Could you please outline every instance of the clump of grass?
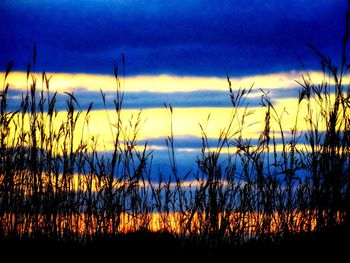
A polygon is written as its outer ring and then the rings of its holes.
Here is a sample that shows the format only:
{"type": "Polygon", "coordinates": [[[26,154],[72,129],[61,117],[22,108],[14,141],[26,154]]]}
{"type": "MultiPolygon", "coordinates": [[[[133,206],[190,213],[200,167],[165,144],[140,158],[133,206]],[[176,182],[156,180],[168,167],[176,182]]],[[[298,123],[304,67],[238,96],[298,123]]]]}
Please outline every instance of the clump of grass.
{"type": "Polygon", "coordinates": [[[121,58],[122,79],[119,75],[120,67],[115,63],[116,98],[114,102],[114,116],[112,120],[107,112],[106,97],[101,89],[101,96],[108,120],[107,126],[114,137],[112,154],[108,157],[97,151],[98,138],[92,137],[83,131],[88,129],[93,102],[84,111],[73,93],[67,93],[65,117],[60,121],[57,104],[57,94],[50,91],[50,77],[44,72],[40,74],[35,72],[37,50],[33,48],[33,60],[27,68],[27,89],[22,95],[21,103],[16,111],[8,111],[7,98],[10,85],[6,82],[14,64],[9,63],[4,76],[0,108],[0,238],[25,238],[34,239],[46,237],[67,241],[88,242],[100,236],[113,235],[130,231],[163,231],[213,248],[225,245],[240,245],[250,239],[277,241],[290,234],[319,230],[342,223],[349,223],[350,211],[349,136],[350,132],[349,89],[343,81],[348,69],[347,52],[350,16],[348,11],[340,67],[335,66],[332,60],[313,47],[313,51],[320,58],[324,76],[323,83],[314,84],[308,73],[302,76],[296,119],[290,131],[282,125],[286,110],[279,112],[272,103],[268,92],[262,91],[260,110],[264,110],[263,128],[257,140],[245,137],[245,130],[253,123],[247,123],[248,117],[253,113],[246,102],[253,90],[253,86],[233,91],[231,80],[227,77],[229,98],[232,104],[232,113],[225,129],[221,130],[215,144],[211,145],[204,124],[200,124],[202,148],[193,171],[182,173],[178,168],[176,157],[176,145],[172,123],[174,109],[170,105],[164,104],[170,116],[170,135],[165,139],[169,155],[170,174],[153,174],[152,166],[153,156],[147,147],[148,143],[139,146],[139,137],[142,112],[127,121],[123,120],[123,108],[125,72],[125,57],[121,58]],[[186,181],[191,175],[194,179],[189,186],[186,181]],[[77,129],[79,122],[83,122],[82,130],[77,129]]]}

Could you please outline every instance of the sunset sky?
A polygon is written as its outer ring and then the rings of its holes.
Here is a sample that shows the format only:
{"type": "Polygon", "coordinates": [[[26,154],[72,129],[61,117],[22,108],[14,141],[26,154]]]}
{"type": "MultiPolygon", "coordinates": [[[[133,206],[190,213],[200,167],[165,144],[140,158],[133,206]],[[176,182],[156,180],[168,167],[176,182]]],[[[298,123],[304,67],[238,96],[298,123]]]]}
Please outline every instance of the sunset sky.
{"type": "MultiPolygon", "coordinates": [[[[200,123],[204,124],[209,114],[208,135],[214,146],[221,128],[225,127],[230,117],[231,108],[226,73],[230,76],[234,90],[243,87],[249,88],[254,82],[255,90],[247,102],[256,113],[251,122],[262,122],[264,112],[259,110],[260,88],[269,91],[276,108],[289,110],[286,123],[292,118],[299,87],[296,82],[306,70],[312,73],[316,82],[321,80],[319,59],[307,48],[310,43],[329,56],[339,61],[342,37],[344,32],[344,16],[347,0],[264,0],[198,1],[190,0],[176,1],[96,0],[92,1],[4,0],[0,2],[0,20],[0,71],[4,72],[9,61],[13,61],[15,72],[9,77],[10,88],[9,107],[15,109],[26,85],[26,66],[31,61],[33,45],[38,49],[36,72],[46,71],[52,74],[51,88],[58,91],[59,109],[65,109],[66,92],[75,92],[83,109],[93,100],[95,118],[92,133],[100,134],[101,146],[99,150],[107,153],[110,149],[111,140],[102,121],[109,124],[103,109],[100,89],[106,93],[107,107],[112,110],[115,97],[115,82],[113,78],[113,63],[120,62],[121,54],[126,58],[126,78],[122,83],[125,93],[124,107],[126,116],[136,115],[139,108],[144,110],[140,138],[142,142],[148,140],[158,162],[154,165],[167,169],[164,165],[168,163],[164,139],[169,134],[170,118],[163,104],[170,103],[174,108],[174,128],[176,152],[180,167],[184,170],[192,168],[195,158],[200,152],[200,123]]],[[[248,138],[257,138],[260,123],[246,134],[248,138]]]]}

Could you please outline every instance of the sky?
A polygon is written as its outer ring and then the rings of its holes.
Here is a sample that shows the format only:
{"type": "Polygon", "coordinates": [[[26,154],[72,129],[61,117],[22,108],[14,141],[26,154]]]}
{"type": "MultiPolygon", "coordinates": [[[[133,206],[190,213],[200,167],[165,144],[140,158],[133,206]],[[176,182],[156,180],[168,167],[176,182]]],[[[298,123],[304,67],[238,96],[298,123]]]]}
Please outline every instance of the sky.
{"type": "Polygon", "coordinates": [[[110,74],[114,60],[123,53],[127,58],[127,75],[147,75],[162,74],[200,76],[225,76],[225,71],[234,76],[277,72],[301,68],[299,58],[303,60],[308,67],[317,68],[317,61],[305,46],[311,43],[332,57],[336,55],[344,30],[343,25],[346,0],[296,0],[292,1],[282,0],[233,0],[229,1],[195,0],[170,1],[154,0],[149,1],[135,0],[50,1],[46,0],[2,0],[0,4],[1,13],[0,22],[1,41],[0,46],[1,54],[0,67],[4,69],[9,60],[13,60],[17,70],[24,69],[31,55],[32,45],[36,43],[38,50],[38,69],[54,72],[70,72],[110,74]]]}
{"type": "MultiPolygon", "coordinates": [[[[15,109],[26,86],[26,67],[32,60],[33,44],[37,49],[36,73],[45,71],[52,75],[51,90],[58,91],[58,108],[65,110],[66,92],[73,92],[78,97],[81,108],[85,109],[93,101],[94,123],[91,128],[91,132],[99,135],[101,143],[99,150],[107,153],[111,148],[111,138],[105,123],[109,124],[106,115],[112,114],[113,101],[116,97],[113,70],[114,64],[121,66],[121,55],[125,56],[125,69],[126,79],[122,78],[122,86],[125,92],[124,103],[126,119],[136,115],[139,109],[143,109],[143,122],[140,134],[140,142],[149,141],[150,146],[159,162],[154,165],[164,168],[168,162],[164,139],[169,135],[170,117],[163,103],[174,105],[174,134],[176,138],[177,158],[184,171],[192,168],[194,161],[200,152],[201,132],[199,125],[205,123],[209,115],[208,134],[213,146],[221,130],[228,122],[232,110],[226,78],[226,74],[230,76],[235,92],[241,87],[249,88],[253,83],[255,89],[247,100],[248,108],[257,112],[251,119],[251,123],[259,123],[245,134],[248,138],[256,139],[265,113],[259,108],[261,95],[260,88],[269,91],[272,101],[281,112],[289,108],[284,121],[289,125],[295,117],[296,100],[300,87],[295,80],[300,80],[302,72],[309,71],[316,83],[322,80],[319,60],[307,45],[312,45],[339,62],[347,4],[347,0],[240,0],[222,1],[204,0],[200,1],[188,0],[176,1],[148,0],[94,0],[90,1],[2,0],[0,4],[0,72],[5,70],[9,61],[13,61],[14,71],[8,79],[10,85],[9,108],[15,109]],[[100,89],[106,94],[108,113],[104,111],[100,89]]],[[[290,130],[290,126],[286,125],[286,131],[290,130]]]]}

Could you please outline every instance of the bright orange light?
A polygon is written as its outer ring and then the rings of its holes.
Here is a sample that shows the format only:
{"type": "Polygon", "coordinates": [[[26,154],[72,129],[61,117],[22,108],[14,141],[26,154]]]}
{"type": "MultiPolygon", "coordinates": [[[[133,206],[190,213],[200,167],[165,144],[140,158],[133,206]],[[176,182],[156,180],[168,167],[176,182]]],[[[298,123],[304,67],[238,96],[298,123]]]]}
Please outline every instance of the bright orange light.
{"type": "MultiPolygon", "coordinates": [[[[113,219],[99,218],[95,215],[79,214],[75,214],[67,215],[63,214],[51,215],[40,214],[38,220],[38,224],[34,227],[34,219],[29,215],[23,215],[19,218],[12,214],[3,214],[2,219],[3,233],[6,234],[10,230],[6,226],[11,227],[16,222],[17,230],[20,235],[24,229],[28,235],[35,228],[44,231],[46,222],[51,221],[56,217],[57,234],[62,235],[68,228],[72,233],[81,235],[86,234],[93,235],[98,233],[100,234],[123,233],[137,231],[141,229],[146,229],[153,232],[164,231],[174,234],[185,235],[190,233],[199,235],[208,229],[211,223],[209,215],[204,213],[195,212],[192,218],[190,210],[185,212],[139,213],[128,213],[124,212],[114,215],[114,219],[119,223],[113,226],[113,219]]],[[[245,239],[254,238],[264,233],[269,234],[282,233],[287,225],[291,233],[296,233],[308,231],[314,231],[317,225],[317,215],[316,211],[293,211],[288,214],[288,221],[285,213],[281,214],[277,212],[271,214],[254,212],[244,212],[218,213],[216,216],[217,228],[218,232],[223,227],[226,234],[242,235],[245,239]]],[[[345,214],[338,212],[336,216],[336,223],[339,224],[344,220],[345,214]]]]}

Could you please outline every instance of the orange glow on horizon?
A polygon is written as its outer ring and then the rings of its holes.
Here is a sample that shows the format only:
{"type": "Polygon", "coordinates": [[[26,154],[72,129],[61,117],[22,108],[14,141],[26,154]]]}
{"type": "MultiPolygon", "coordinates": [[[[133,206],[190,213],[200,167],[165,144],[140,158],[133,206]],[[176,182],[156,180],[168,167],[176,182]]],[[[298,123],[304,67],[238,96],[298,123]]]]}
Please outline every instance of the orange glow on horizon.
{"type": "MultiPolygon", "coordinates": [[[[111,218],[106,222],[105,218],[102,225],[98,224],[101,219],[93,215],[89,216],[86,214],[56,215],[57,234],[62,235],[66,229],[70,229],[71,233],[81,235],[109,234],[134,232],[143,229],[153,232],[166,232],[178,235],[185,235],[192,234],[199,235],[208,230],[210,222],[208,214],[196,212],[192,215],[190,211],[183,212],[141,213],[130,213],[122,212],[114,215],[118,223],[113,227],[111,218]]],[[[287,225],[289,233],[297,233],[310,231],[314,231],[317,226],[317,211],[294,211],[288,213],[288,222],[286,215],[275,212],[270,214],[259,212],[237,212],[228,213],[223,212],[217,214],[217,227],[218,231],[225,226],[225,233],[230,234],[241,235],[245,239],[254,238],[265,232],[268,234],[277,234],[287,230],[285,228],[287,225]],[[224,226],[221,222],[225,222],[224,226]]],[[[16,219],[15,215],[5,214],[2,217],[2,226],[14,226],[13,222],[16,221],[16,231],[21,235],[26,228],[28,235],[32,232],[34,227],[33,218],[29,215],[24,215],[16,219]]],[[[53,214],[48,218],[46,214],[39,215],[37,228],[44,230],[44,226],[45,222],[54,220],[53,214]]],[[[336,215],[336,223],[341,224],[344,220],[346,214],[338,212],[336,215]]],[[[3,228],[5,234],[11,229],[3,228]]]]}

